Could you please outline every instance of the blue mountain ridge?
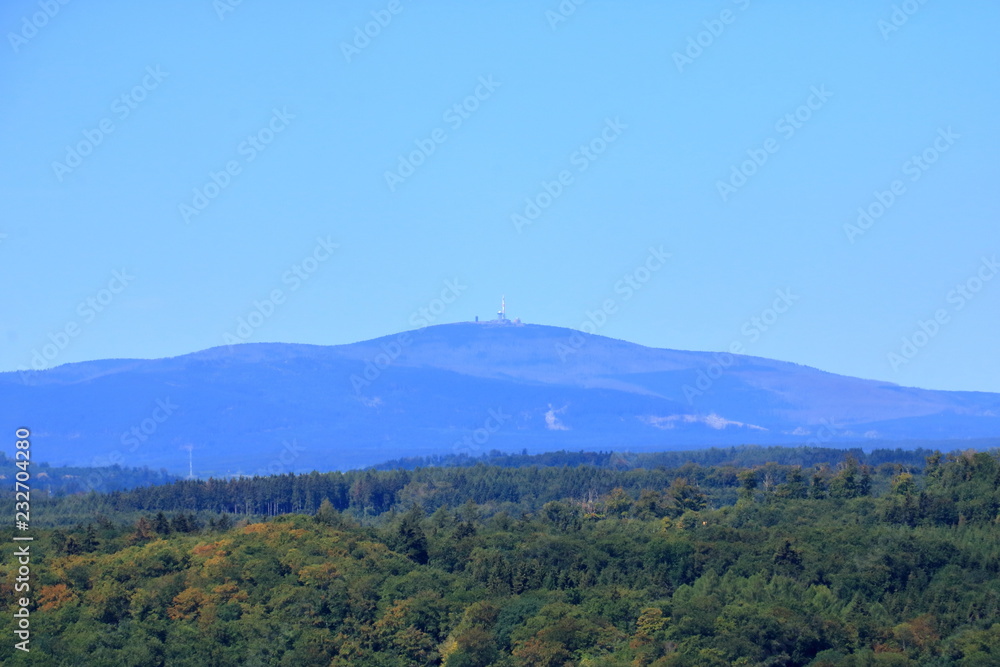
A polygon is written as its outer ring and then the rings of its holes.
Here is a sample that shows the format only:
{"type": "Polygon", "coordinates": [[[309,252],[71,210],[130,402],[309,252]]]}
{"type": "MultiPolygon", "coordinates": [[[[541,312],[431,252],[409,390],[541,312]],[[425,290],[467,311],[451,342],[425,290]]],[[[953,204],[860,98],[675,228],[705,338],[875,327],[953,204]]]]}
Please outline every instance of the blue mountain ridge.
{"type": "Polygon", "coordinates": [[[33,431],[33,458],[55,464],[148,466],[186,475],[190,463],[195,475],[269,474],[355,468],[396,458],[465,452],[583,450],[657,451],[740,444],[830,444],[864,441],[890,447],[893,440],[990,438],[1000,436],[1000,393],[925,390],[838,375],[796,364],[749,356],[659,349],[557,327],[496,321],[439,325],[347,345],[252,343],[218,347],[167,359],[113,359],[68,364],[41,371],[0,373],[0,399],[8,432],[25,425],[33,431]]]}

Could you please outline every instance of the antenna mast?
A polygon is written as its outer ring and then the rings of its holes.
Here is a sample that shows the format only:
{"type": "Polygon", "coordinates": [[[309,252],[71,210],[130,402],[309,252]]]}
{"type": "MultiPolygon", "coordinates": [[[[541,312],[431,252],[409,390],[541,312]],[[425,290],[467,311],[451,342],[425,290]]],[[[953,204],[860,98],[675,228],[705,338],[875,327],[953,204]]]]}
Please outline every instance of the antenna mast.
{"type": "Polygon", "coordinates": [[[189,472],[188,479],[194,479],[193,470],[193,445],[189,444],[182,447],[189,452],[189,472]]]}

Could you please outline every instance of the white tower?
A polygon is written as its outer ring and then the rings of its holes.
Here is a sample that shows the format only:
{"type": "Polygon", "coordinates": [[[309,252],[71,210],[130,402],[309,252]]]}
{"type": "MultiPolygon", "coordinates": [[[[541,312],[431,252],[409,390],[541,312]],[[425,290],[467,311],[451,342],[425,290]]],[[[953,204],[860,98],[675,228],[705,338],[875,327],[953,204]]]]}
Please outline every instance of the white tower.
{"type": "Polygon", "coordinates": [[[505,313],[505,296],[502,296],[501,308],[498,314],[498,320],[503,321],[507,319],[505,313]]]}
{"type": "Polygon", "coordinates": [[[187,479],[194,479],[193,470],[193,444],[188,444],[180,447],[187,450],[189,454],[189,474],[187,479]]]}

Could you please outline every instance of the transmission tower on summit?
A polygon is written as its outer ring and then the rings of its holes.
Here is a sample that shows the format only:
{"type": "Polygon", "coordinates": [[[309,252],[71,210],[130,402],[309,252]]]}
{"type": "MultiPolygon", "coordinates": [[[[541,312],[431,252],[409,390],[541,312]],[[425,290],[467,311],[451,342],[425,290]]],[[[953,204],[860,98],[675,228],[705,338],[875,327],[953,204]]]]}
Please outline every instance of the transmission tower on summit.
{"type": "Polygon", "coordinates": [[[501,308],[498,312],[498,320],[502,321],[506,321],[505,306],[505,296],[502,296],[501,308]]]}

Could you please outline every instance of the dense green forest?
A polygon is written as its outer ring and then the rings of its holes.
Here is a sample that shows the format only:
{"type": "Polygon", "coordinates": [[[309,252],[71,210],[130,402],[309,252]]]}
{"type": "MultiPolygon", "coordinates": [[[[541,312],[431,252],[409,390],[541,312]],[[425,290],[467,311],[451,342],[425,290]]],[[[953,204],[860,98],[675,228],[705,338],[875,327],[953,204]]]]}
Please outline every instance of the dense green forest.
{"type": "Polygon", "coordinates": [[[0,659],[5,664],[68,665],[319,665],[362,667],[567,667],[762,665],[1000,665],[1000,455],[969,451],[913,462],[857,458],[804,464],[778,461],[649,467],[627,464],[512,467],[479,465],[174,483],[111,493],[33,499],[32,512],[51,525],[32,529],[31,654],[14,653],[12,607],[16,547],[6,529],[0,556],[2,574],[0,659]]]}
{"type": "MultiPolygon", "coordinates": [[[[506,453],[496,450],[474,457],[464,453],[395,459],[372,467],[377,470],[412,469],[423,467],[466,467],[480,463],[500,467],[551,466],[570,466],[587,465],[610,468],[634,468],[676,467],[689,463],[695,463],[703,466],[732,465],[744,467],[769,463],[793,464],[807,467],[824,464],[836,464],[851,458],[861,463],[874,466],[884,463],[898,463],[919,468],[923,466],[926,457],[939,449],[932,446],[935,441],[918,441],[914,447],[864,450],[860,447],[840,449],[815,446],[800,446],[796,447],[749,445],[663,452],[575,452],[559,451],[528,455],[526,450],[519,454],[506,453]]],[[[1000,444],[994,440],[971,441],[966,448],[985,450],[1000,444]]],[[[954,445],[956,441],[946,441],[941,444],[954,445]]]]}
{"type": "MultiPolygon", "coordinates": [[[[180,479],[162,469],[157,471],[144,467],[140,468],[126,467],[117,464],[104,466],[54,466],[44,461],[33,465],[33,487],[44,494],[57,496],[83,493],[91,491],[104,492],[127,489],[143,486],[168,483],[180,479]]],[[[6,474],[0,472],[0,480],[12,480],[15,470],[14,461],[0,451],[0,471],[11,471],[6,474]]]]}
{"type": "MultiPolygon", "coordinates": [[[[36,525],[69,525],[104,515],[137,519],[140,511],[185,511],[212,515],[220,513],[262,517],[291,513],[315,513],[323,499],[365,524],[391,510],[402,511],[415,504],[429,514],[440,507],[454,507],[471,500],[491,514],[501,509],[512,514],[537,511],[545,502],[570,499],[581,503],[619,488],[638,497],[643,490],[668,488],[677,478],[691,481],[706,493],[713,508],[736,503],[739,472],[753,466],[766,488],[785,481],[788,474],[807,474],[819,484],[836,474],[836,466],[853,465],[876,494],[889,488],[891,478],[901,471],[920,472],[932,451],[880,450],[869,452],[807,447],[790,448],[746,446],[722,449],[635,455],[615,453],[561,452],[535,455],[498,455],[482,457],[471,465],[382,470],[372,469],[341,472],[183,481],[116,492],[58,497],[36,496],[36,525]]],[[[0,499],[0,507],[10,503],[10,499],[0,499]]]]}

